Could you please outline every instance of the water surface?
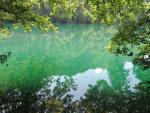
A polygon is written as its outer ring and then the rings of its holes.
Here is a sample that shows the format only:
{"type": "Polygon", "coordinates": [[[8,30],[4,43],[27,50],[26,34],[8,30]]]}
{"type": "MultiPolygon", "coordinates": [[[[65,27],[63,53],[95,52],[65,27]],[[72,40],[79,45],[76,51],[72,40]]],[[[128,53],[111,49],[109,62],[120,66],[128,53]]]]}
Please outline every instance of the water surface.
{"type": "Polygon", "coordinates": [[[34,112],[43,113],[70,113],[106,113],[110,112],[115,113],[148,113],[150,110],[150,99],[148,90],[146,89],[149,85],[147,81],[150,81],[150,70],[143,71],[140,67],[136,66],[132,63],[132,57],[116,56],[109,53],[106,48],[108,42],[115,34],[117,32],[114,27],[96,24],[58,24],[59,29],[58,33],[51,32],[44,34],[39,31],[40,30],[35,29],[30,33],[24,33],[21,29],[17,30],[13,30],[11,36],[6,39],[0,40],[0,54],[11,52],[11,53],[7,60],[4,64],[0,64],[0,113],[36,113],[34,112]]]}

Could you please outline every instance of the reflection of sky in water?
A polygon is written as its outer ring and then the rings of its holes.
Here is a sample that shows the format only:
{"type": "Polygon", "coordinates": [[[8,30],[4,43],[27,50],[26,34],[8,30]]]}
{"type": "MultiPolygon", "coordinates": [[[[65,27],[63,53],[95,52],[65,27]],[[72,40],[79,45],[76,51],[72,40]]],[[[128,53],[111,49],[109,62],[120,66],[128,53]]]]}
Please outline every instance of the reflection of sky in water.
{"type": "MultiPolygon", "coordinates": [[[[96,85],[96,83],[98,80],[102,80],[106,81],[109,86],[112,87],[112,85],[111,81],[109,77],[109,71],[108,73],[107,69],[103,69],[98,67],[99,68],[91,69],[90,69],[82,73],[78,73],[76,74],[72,77],[75,83],[76,85],[77,83],[77,90],[72,90],[68,93],[74,96],[73,99],[74,100],[79,100],[81,96],[83,99],[84,97],[84,95],[89,87],[89,85],[96,85]]],[[[135,91],[134,87],[141,81],[137,79],[135,74],[134,73],[134,65],[130,62],[125,62],[124,69],[127,70],[128,73],[126,77],[127,81],[127,84],[124,85],[129,86],[128,89],[128,90],[133,91],[135,91]]],[[[53,76],[53,77],[56,81],[59,78],[61,82],[65,81],[64,77],[69,77],[64,75],[65,76],[53,76]]],[[[56,86],[56,82],[49,82],[46,87],[52,89],[56,86]]]]}
{"type": "Polygon", "coordinates": [[[74,76],[73,75],[73,79],[74,79],[76,84],[78,85],[77,90],[78,91],[71,91],[71,94],[75,95],[74,98],[74,99],[78,99],[82,96],[83,96],[85,92],[86,92],[89,87],[88,88],[89,83],[91,85],[95,85],[97,80],[103,80],[107,81],[108,84],[111,85],[108,75],[108,74],[107,70],[99,68],[95,68],[97,69],[90,69],[83,73],[79,73],[74,76]]]}
{"type": "Polygon", "coordinates": [[[126,85],[128,85],[130,90],[133,91],[135,91],[134,87],[139,83],[142,82],[140,80],[136,78],[136,76],[134,72],[134,64],[133,66],[132,62],[125,62],[124,69],[128,71],[128,75],[127,78],[128,84],[126,85]]]}

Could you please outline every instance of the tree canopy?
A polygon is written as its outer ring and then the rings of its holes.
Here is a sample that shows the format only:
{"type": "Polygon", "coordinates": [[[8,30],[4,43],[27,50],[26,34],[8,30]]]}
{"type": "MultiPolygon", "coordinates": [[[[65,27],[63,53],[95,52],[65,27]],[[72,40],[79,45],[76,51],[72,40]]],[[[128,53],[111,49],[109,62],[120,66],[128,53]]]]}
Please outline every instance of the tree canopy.
{"type": "Polygon", "coordinates": [[[21,27],[26,31],[31,31],[32,29],[32,27],[37,27],[41,29],[43,31],[48,31],[48,29],[56,30],[54,26],[49,19],[49,17],[39,15],[38,13],[33,10],[33,7],[39,7],[40,2],[36,0],[0,0],[0,25],[1,29],[0,29],[2,33],[9,33],[8,30],[8,29],[4,24],[9,22],[13,23],[15,29],[16,28],[21,27]]]}
{"type": "Polygon", "coordinates": [[[136,21],[132,21],[130,20],[122,24],[121,25],[119,28],[118,33],[112,38],[110,43],[109,46],[109,50],[114,53],[117,54],[121,54],[129,56],[133,56],[134,58],[133,60],[135,64],[140,64],[143,68],[144,70],[150,67],[150,3],[144,3],[143,5],[142,14],[137,16],[138,17],[136,21]]]}

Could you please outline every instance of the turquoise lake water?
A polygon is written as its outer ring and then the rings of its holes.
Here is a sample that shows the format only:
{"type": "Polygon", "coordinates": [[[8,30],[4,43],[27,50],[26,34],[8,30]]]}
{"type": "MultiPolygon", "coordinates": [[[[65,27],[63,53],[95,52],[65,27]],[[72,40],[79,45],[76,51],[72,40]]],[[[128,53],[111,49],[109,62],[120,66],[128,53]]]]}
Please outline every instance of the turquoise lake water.
{"type": "Polygon", "coordinates": [[[0,40],[0,55],[9,52],[11,53],[7,60],[4,64],[0,64],[0,113],[150,113],[150,94],[146,88],[148,81],[150,81],[150,70],[143,71],[140,67],[133,64],[131,57],[121,56],[115,56],[107,51],[107,45],[110,39],[114,36],[117,31],[114,27],[97,24],[57,24],[60,32],[49,32],[44,34],[35,28],[31,33],[24,33],[21,29],[17,30],[13,30],[9,38],[3,39],[0,40]]]}

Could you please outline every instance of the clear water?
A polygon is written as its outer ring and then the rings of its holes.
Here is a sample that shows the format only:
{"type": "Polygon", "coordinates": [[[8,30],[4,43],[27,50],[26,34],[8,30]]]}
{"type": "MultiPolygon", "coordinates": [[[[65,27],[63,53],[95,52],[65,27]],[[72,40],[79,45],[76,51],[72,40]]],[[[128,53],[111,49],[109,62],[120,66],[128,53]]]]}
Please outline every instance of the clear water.
{"type": "Polygon", "coordinates": [[[150,113],[150,94],[148,91],[147,87],[149,87],[148,81],[150,81],[150,70],[143,71],[140,67],[133,65],[131,57],[116,56],[109,53],[106,48],[108,41],[114,36],[116,32],[115,28],[109,26],[94,24],[58,24],[59,29],[59,33],[50,32],[43,35],[39,30],[35,29],[30,33],[24,33],[21,29],[13,31],[10,37],[6,39],[0,40],[0,53],[12,52],[10,56],[5,64],[0,64],[0,113],[150,113]]]}

